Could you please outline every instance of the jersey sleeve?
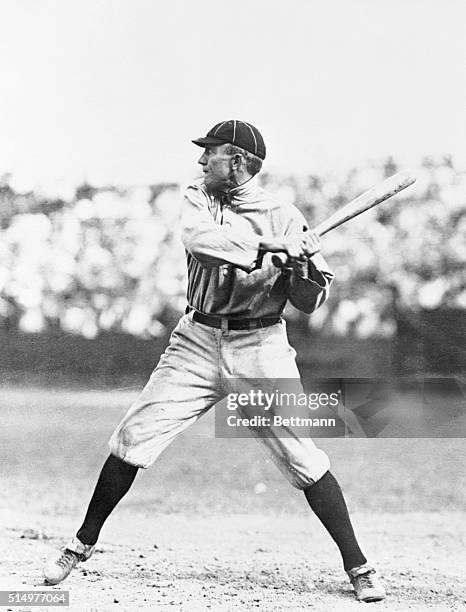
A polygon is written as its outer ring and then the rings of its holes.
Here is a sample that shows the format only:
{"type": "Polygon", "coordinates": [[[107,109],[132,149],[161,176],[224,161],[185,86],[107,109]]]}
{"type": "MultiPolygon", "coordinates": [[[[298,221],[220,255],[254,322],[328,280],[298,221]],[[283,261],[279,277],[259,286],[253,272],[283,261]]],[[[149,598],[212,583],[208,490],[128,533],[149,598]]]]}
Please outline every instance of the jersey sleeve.
{"type": "MultiPolygon", "coordinates": [[[[325,302],[328,297],[330,286],[334,278],[334,275],[324,258],[319,252],[304,262],[297,262],[293,268],[288,280],[287,291],[287,296],[292,305],[301,311],[310,314],[325,302]]],[[[292,214],[286,226],[286,235],[301,232],[308,229],[308,224],[301,212],[293,206],[292,214]]]]}
{"type": "Polygon", "coordinates": [[[226,264],[231,264],[248,272],[252,271],[259,265],[262,254],[259,249],[260,237],[252,231],[248,232],[244,231],[239,232],[230,227],[218,224],[214,219],[209,209],[209,200],[207,195],[198,185],[190,185],[185,192],[182,213],[182,241],[187,251],[204,267],[209,268],[216,267],[226,264]]]}

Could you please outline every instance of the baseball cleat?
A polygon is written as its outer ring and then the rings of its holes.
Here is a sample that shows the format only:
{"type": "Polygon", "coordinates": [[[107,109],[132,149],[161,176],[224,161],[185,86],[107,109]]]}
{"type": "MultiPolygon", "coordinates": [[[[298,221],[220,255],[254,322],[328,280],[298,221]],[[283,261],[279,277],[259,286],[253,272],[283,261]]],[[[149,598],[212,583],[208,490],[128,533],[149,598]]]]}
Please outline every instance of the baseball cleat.
{"type": "Polygon", "coordinates": [[[57,584],[63,581],[71,572],[76,565],[80,562],[86,561],[94,552],[95,546],[91,545],[86,545],[80,542],[77,538],[73,538],[69,545],[60,551],[54,553],[47,561],[44,567],[43,573],[45,581],[49,584],[57,584]]]}
{"type": "Polygon", "coordinates": [[[356,597],[358,601],[368,602],[374,602],[382,600],[386,597],[386,592],[380,581],[376,575],[375,569],[366,564],[352,569],[347,572],[347,573],[355,591],[356,597]]]}

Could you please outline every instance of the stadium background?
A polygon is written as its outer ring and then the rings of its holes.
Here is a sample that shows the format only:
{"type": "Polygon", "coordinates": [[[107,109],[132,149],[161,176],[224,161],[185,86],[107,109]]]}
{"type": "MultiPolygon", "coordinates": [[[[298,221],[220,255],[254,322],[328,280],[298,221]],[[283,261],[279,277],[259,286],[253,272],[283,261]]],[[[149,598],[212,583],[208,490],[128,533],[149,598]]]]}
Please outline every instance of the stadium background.
{"type": "MultiPolygon", "coordinates": [[[[0,463],[0,589],[42,589],[41,567],[50,550],[63,544],[79,523],[106,454],[108,437],[153,368],[185,303],[185,260],[178,227],[183,181],[193,180],[198,152],[189,141],[229,116],[251,121],[263,131],[268,149],[262,184],[301,208],[311,224],[398,169],[413,169],[418,182],[404,193],[325,237],[322,248],[337,276],[328,302],[310,318],[287,309],[288,328],[305,382],[313,376],[392,379],[399,385],[392,399],[402,424],[423,409],[438,437],[319,439],[345,492],[364,548],[379,568],[390,593],[380,610],[452,610],[464,607],[465,418],[464,413],[465,205],[464,4],[458,0],[312,1],[255,0],[251,2],[119,0],[4,0],[0,7],[0,83],[0,463]],[[408,385],[427,378],[441,382],[426,400],[408,385]],[[241,37],[226,37],[226,23],[241,27],[241,37]]],[[[297,490],[292,489],[251,439],[215,439],[213,411],[180,436],[162,455],[156,466],[139,475],[131,492],[104,527],[96,556],[68,579],[73,611],[171,609],[344,611],[360,609],[350,593],[335,549],[297,490]]]]}
{"type": "MultiPolygon", "coordinates": [[[[0,363],[3,372],[26,372],[111,377],[133,375],[146,378],[185,304],[186,270],[178,223],[182,197],[180,185],[163,183],[123,188],[83,184],[66,194],[18,193],[5,174],[0,185],[0,333],[3,347],[0,363]]],[[[464,369],[464,309],[466,305],[464,258],[466,173],[457,171],[451,158],[424,158],[416,169],[418,180],[414,194],[407,192],[324,237],[323,249],[337,276],[329,301],[310,318],[291,308],[287,311],[291,337],[299,344],[299,359],[324,376],[364,376],[458,374],[464,369]]],[[[261,176],[261,184],[302,209],[312,226],[345,203],[398,169],[391,157],[377,166],[351,170],[341,183],[328,176],[261,176]]]]}

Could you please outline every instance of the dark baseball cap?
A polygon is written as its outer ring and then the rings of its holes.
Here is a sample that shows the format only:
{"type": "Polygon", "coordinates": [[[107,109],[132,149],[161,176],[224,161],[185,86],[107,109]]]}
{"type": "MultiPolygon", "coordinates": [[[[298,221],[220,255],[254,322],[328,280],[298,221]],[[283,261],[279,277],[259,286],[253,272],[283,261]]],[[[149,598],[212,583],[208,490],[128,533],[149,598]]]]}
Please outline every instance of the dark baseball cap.
{"type": "Polygon", "coordinates": [[[250,124],[239,120],[228,120],[216,124],[205,136],[191,141],[195,144],[201,147],[214,146],[229,143],[239,147],[255,155],[261,159],[265,159],[266,155],[266,147],[262,136],[257,128],[250,124]]]}

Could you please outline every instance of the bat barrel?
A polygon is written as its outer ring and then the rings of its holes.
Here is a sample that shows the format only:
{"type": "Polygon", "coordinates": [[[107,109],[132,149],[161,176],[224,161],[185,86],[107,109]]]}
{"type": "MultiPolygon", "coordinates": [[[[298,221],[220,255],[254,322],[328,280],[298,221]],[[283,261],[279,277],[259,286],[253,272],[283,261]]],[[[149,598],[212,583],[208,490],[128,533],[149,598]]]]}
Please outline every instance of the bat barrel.
{"type": "Polygon", "coordinates": [[[365,192],[337,211],[327,219],[317,226],[314,231],[320,236],[322,236],[331,230],[397,194],[414,183],[416,179],[414,175],[407,171],[403,171],[392,176],[365,192]]]}
{"type": "MultiPolygon", "coordinates": [[[[386,179],[382,182],[368,190],[337,211],[313,229],[321,237],[331,230],[397,194],[411,185],[416,181],[416,177],[409,171],[402,171],[386,179]]],[[[281,268],[287,264],[287,256],[284,254],[273,254],[272,259],[275,266],[281,268]]]]}

